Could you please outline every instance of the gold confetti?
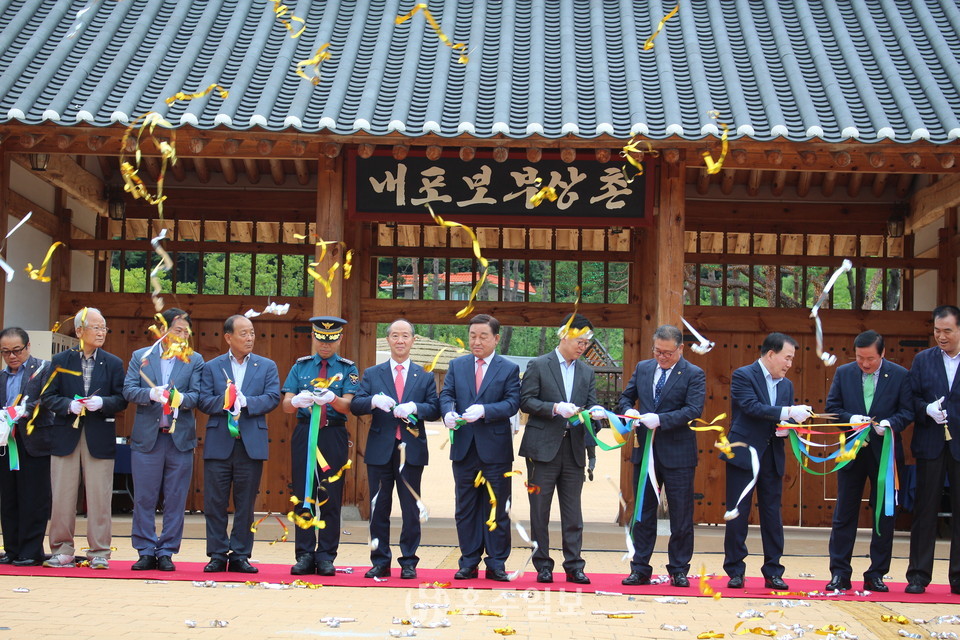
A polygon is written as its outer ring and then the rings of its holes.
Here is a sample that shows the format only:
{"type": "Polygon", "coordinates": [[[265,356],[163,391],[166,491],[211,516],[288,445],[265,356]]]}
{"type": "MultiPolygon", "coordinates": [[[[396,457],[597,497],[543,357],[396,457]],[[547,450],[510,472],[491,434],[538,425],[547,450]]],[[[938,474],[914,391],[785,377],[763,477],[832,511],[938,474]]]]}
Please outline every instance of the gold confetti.
{"type": "Polygon", "coordinates": [[[465,225],[451,221],[446,221],[434,212],[429,203],[426,206],[431,216],[436,223],[441,226],[454,228],[458,227],[464,229],[470,237],[474,254],[484,270],[482,274],[478,279],[468,299],[466,306],[455,314],[457,318],[462,318],[471,313],[474,309],[474,301],[480,289],[486,281],[489,270],[488,261],[481,254],[480,245],[477,237],[473,229],[465,225]]]}
{"type": "Polygon", "coordinates": [[[177,160],[175,146],[175,128],[157,112],[149,112],[135,120],[128,126],[121,140],[120,172],[124,183],[124,191],[129,193],[136,199],[143,199],[149,204],[157,207],[159,218],[163,216],[163,203],[167,198],[162,194],[165,175],[168,164],[175,164],[177,160]],[[161,157],[161,168],[157,183],[157,195],[151,194],[139,176],[139,172],[142,155],[141,140],[146,131],[161,157]],[[139,123],[139,129],[135,141],[134,164],[125,160],[128,143],[133,137],[133,132],[139,123]],[[157,126],[170,129],[170,142],[156,138],[154,133],[157,126]]]}
{"type": "MultiPolygon", "coordinates": [[[[714,161],[710,152],[705,151],[701,154],[704,159],[707,169],[707,174],[715,174],[720,173],[728,151],[728,134],[729,128],[727,124],[718,121],[723,130],[721,137],[721,153],[718,159],[714,161]]],[[[715,120],[719,119],[719,111],[712,110],[707,112],[709,116],[715,120]]]]}
{"type": "Polygon", "coordinates": [[[274,11],[276,19],[282,23],[291,35],[290,38],[297,38],[302,34],[306,27],[305,20],[292,14],[287,6],[282,4],[281,0],[272,0],[274,5],[274,11]],[[302,25],[298,31],[294,32],[294,27],[292,22],[298,22],[302,25]],[[291,13],[289,19],[284,17],[287,13],[291,13]]]}
{"type": "Polygon", "coordinates": [[[163,298],[159,295],[162,290],[161,284],[159,278],[159,272],[162,270],[168,272],[174,267],[174,263],[169,255],[160,243],[166,237],[167,229],[163,228],[158,236],[151,240],[151,244],[160,258],[160,263],[150,272],[150,279],[153,289],[151,296],[155,307],[155,312],[160,313],[163,309],[163,298]]]}
{"type": "Polygon", "coordinates": [[[172,96],[165,99],[166,105],[171,105],[175,102],[182,100],[187,101],[204,97],[210,94],[215,89],[217,90],[221,98],[224,99],[228,98],[229,94],[228,90],[216,83],[212,83],[208,88],[201,92],[189,94],[182,91],[179,91],[172,96]]]}
{"type": "Polygon", "coordinates": [[[299,76],[309,81],[315,86],[319,84],[321,79],[320,68],[322,62],[331,58],[331,54],[326,50],[331,44],[328,42],[319,47],[313,57],[297,62],[295,73],[299,76]],[[304,67],[310,67],[313,75],[309,77],[304,71],[304,67]]]}
{"type": "Polygon", "coordinates": [[[51,281],[51,277],[44,275],[47,268],[52,258],[53,252],[64,243],[58,241],[50,245],[43,261],[38,269],[34,269],[32,263],[27,263],[26,270],[32,280],[36,280],[47,283],[51,281]]]}
{"type": "Polygon", "coordinates": [[[644,175],[644,169],[642,163],[644,156],[659,157],[659,152],[654,150],[650,142],[646,141],[646,150],[639,148],[640,142],[635,135],[621,150],[620,155],[632,166],[636,169],[636,173],[632,176],[628,175],[627,165],[622,166],[622,171],[624,178],[628,184],[632,183],[637,177],[644,175]]]}
{"type": "MultiPolygon", "coordinates": [[[[535,207],[539,206],[545,198],[552,202],[558,200],[558,195],[555,188],[551,186],[542,186],[537,193],[530,198],[530,203],[535,207]]],[[[542,178],[537,177],[535,184],[539,186],[542,182],[542,178]]]]}
{"type": "Polygon", "coordinates": [[[250,530],[252,533],[256,533],[259,527],[263,522],[266,519],[272,515],[280,525],[283,531],[282,535],[268,544],[273,545],[279,542],[287,542],[289,530],[286,525],[278,515],[274,515],[269,512],[251,525],[250,530]]]}
{"type": "Polygon", "coordinates": [[[654,40],[664,27],[667,21],[678,13],[680,7],[679,2],[672,10],[661,19],[652,35],[647,39],[643,46],[643,50],[651,50],[654,46],[654,40]]]}
{"type": "Polygon", "coordinates": [[[397,16],[394,24],[399,25],[413,17],[418,12],[422,11],[426,19],[437,35],[440,40],[446,45],[459,52],[458,62],[461,64],[467,64],[469,59],[466,53],[466,43],[461,43],[453,44],[447,36],[442,31],[429,10],[426,3],[419,3],[414,6],[412,10],[401,16],[397,16]]]}

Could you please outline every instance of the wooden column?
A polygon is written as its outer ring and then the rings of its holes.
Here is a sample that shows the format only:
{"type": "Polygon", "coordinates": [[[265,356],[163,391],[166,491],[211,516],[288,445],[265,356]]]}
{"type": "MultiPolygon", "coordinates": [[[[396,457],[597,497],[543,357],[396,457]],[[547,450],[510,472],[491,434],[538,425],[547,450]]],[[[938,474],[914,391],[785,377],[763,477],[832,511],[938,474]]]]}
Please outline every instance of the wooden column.
{"type": "MultiPolygon", "coordinates": [[[[331,157],[321,155],[318,160],[317,200],[316,215],[316,233],[322,240],[335,241],[344,239],[344,227],[345,209],[343,203],[343,166],[341,156],[331,157]]],[[[317,283],[314,288],[313,305],[313,314],[341,316],[343,309],[343,295],[338,295],[337,284],[342,279],[337,275],[334,284],[334,295],[328,298],[322,286],[317,283]]],[[[328,245],[327,256],[315,270],[325,277],[330,266],[337,262],[342,264],[344,253],[338,245],[328,245]]],[[[318,246],[315,256],[319,259],[321,250],[318,246]]],[[[346,352],[346,357],[352,358],[351,352],[346,352]]]]}
{"type": "Polygon", "coordinates": [[[945,210],[944,221],[944,226],[939,229],[938,252],[939,265],[937,283],[937,305],[949,305],[957,305],[957,255],[954,250],[955,243],[954,239],[957,235],[957,207],[952,207],[945,210]]]}
{"type": "MultiPolygon", "coordinates": [[[[0,140],[0,238],[5,237],[8,232],[8,220],[7,207],[9,187],[9,158],[3,148],[3,140],[0,140]]],[[[0,270],[0,301],[5,300],[6,273],[0,270]]],[[[0,302],[0,329],[5,327],[5,323],[4,312],[5,304],[0,302]]],[[[6,246],[1,255],[5,259],[7,255],[6,246]]]]}
{"type": "Polygon", "coordinates": [[[60,320],[60,307],[61,291],[71,291],[71,269],[72,265],[71,248],[72,210],[65,208],[66,196],[65,192],[59,188],[55,188],[55,200],[54,211],[58,224],[57,234],[52,238],[53,242],[62,242],[63,246],[58,248],[53,255],[50,267],[51,284],[50,297],[49,324],[52,326],[60,320]]]}
{"type": "Polygon", "coordinates": [[[664,163],[659,186],[660,203],[655,221],[656,243],[658,250],[657,279],[657,325],[670,323],[680,327],[683,310],[685,206],[685,161],[682,151],[667,149],[664,154],[664,163]]]}

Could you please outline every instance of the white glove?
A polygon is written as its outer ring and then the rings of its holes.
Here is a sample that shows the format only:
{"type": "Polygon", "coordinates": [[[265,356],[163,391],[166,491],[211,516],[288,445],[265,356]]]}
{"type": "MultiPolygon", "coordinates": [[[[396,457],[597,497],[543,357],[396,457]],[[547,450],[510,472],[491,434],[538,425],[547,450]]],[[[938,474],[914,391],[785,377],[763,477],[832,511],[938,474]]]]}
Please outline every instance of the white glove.
{"type": "Polygon", "coordinates": [[[879,422],[878,424],[874,424],[873,427],[874,432],[881,437],[883,435],[885,430],[891,426],[888,420],[884,419],[879,422]]]}
{"type": "Polygon", "coordinates": [[[862,415],[852,415],[849,420],[850,423],[859,425],[866,424],[870,423],[872,421],[870,417],[862,415]]]}
{"type": "Polygon", "coordinates": [[[779,429],[775,430],[775,434],[777,438],[778,437],[783,438],[788,436],[790,429],[784,428],[779,429]]]}
{"type": "Polygon", "coordinates": [[[243,408],[247,406],[247,400],[244,394],[237,388],[237,396],[235,404],[235,408],[239,409],[243,408]]]}
{"type": "Polygon", "coordinates": [[[296,408],[306,408],[311,406],[314,401],[314,396],[310,391],[302,390],[291,399],[291,405],[296,408]]]}
{"type": "Polygon", "coordinates": [[[314,394],[313,402],[318,405],[322,406],[330,403],[334,401],[337,397],[335,393],[328,389],[324,389],[323,391],[318,394],[314,394]]]}
{"type": "Polygon", "coordinates": [[[938,424],[946,424],[947,420],[947,412],[945,409],[941,409],[941,404],[945,397],[946,396],[942,396],[937,400],[927,405],[926,411],[927,415],[933,419],[938,424]]]}
{"type": "Polygon", "coordinates": [[[80,401],[76,400],[72,400],[70,403],[69,408],[70,413],[72,413],[79,416],[83,409],[83,405],[80,401]]]}
{"type": "Polygon", "coordinates": [[[103,405],[102,397],[98,396],[91,396],[86,398],[83,404],[87,409],[89,411],[97,411],[101,409],[103,405]]]}
{"type": "Polygon", "coordinates": [[[590,408],[590,413],[591,419],[595,421],[600,420],[605,420],[607,417],[605,409],[601,405],[596,405],[590,408]]]}
{"type": "Polygon", "coordinates": [[[26,408],[25,404],[20,404],[15,407],[14,421],[19,421],[26,413],[26,408]]]}
{"type": "Polygon", "coordinates": [[[160,385],[160,386],[151,387],[149,395],[150,400],[161,404],[165,402],[164,392],[166,391],[167,385],[160,385]]]}
{"type": "Polygon", "coordinates": [[[810,418],[813,412],[811,407],[806,405],[796,405],[788,408],[788,418],[799,424],[810,418]]]}
{"type": "Polygon", "coordinates": [[[448,429],[455,430],[459,428],[456,423],[457,420],[460,416],[456,413],[451,411],[444,415],[443,422],[448,429]]]}
{"type": "Polygon", "coordinates": [[[645,413],[647,414],[639,415],[638,420],[645,426],[651,430],[658,428],[660,425],[660,420],[658,414],[654,413],[645,413]]]}
{"type": "Polygon", "coordinates": [[[378,393],[371,397],[371,403],[373,407],[385,412],[390,412],[397,404],[394,399],[382,393],[378,393]]]}
{"type": "Polygon", "coordinates": [[[570,418],[577,413],[577,407],[573,403],[565,402],[560,402],[554,404],[554,413],[566,419],[570,418]]]}
{"type": "Polygon", "coordinates": [[[415,414],[417,409],[415,402],[406,402],[395,406],[393,410],[393,415],[397,418],[403,420],[407,419],[411,414],[415,414]]]}
{"type": "Polygon", "coordinates": [[[468,423],[474,422],[485,416],[484,415],[484,410],[483,405],[475,404],[468,407],[462,416],[468,423]]]}

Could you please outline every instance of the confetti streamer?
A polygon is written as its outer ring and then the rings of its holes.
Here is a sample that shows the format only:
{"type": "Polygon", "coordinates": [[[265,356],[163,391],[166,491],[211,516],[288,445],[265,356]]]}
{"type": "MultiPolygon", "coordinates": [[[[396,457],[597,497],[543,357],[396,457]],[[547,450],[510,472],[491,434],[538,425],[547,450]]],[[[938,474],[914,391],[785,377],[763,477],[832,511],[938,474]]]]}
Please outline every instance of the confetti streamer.
{"type": "MultiPolygon", "coordinates": [[[[558,195],[555,188],[551,186],[541,186],[538,192],[530,198],[530,203],[535,207],[539,206],[545,198],[546,199],[552,202],[558,200],[558,195]]],[[[538,177],[535,181],[536,186],[540,186],[542,183],[542,178],[538,177]]]]}
{"type": "Polygon", "coordinates": [[[70,32],[67,34],[66,39],[72,39],[78,34],[85,24],[82,19],[83,15],[93,9],[96,4],[98,4],[99,0],[91,0],[75,14],[75,22],[70,32]]]}
{"type": "MultiPolygon", "coordinates": [[[[25,269],[31,279],[47,283],[51,282],[51,277],[44,275],[46,270],[48,267],[54,252],[59,247],[64,245],[58,241],[51,244],[47,251],[43,261],[38,269],[34,269],[32,263],[27,263],[26,269],[25,269]]],[[[8,277],[8,281],[13,278],[8,277]]]]}
{"type": "Polygon", "coordinates": [[[260,525],[268,518],[272,515],[281,527],[283,532],[281,536],[275,539],[268,544],[273,545],[279,542],[286,542],[287,540],[289,531],[286,525],[279,516],[269,512],[251,525],[250,530],[252,533],[256,533],[260,525]]]}
{"type": "Polygon", "coordinates": [[[222,370],[226,381],[226,388],[224,394],[223,410],[227,413],[227,421],[228,431],[231,437],[236,438],[240,437],[238,418],[241,408],[236,406],[239,397],[238,390],[235,383],[227,375],[225,370],[222,370]]]}
{"type": "MultiPolygon", "coordinates": [[[[438,363],[440,357],[444,352],[453,347],[442,347],[434,356],[431,362],[424,366],[425,371],[429,373],[433,371],[438,363]]],[[[465,346],[463,342],[460,338],[454,338],[458,344],[457,353],[466,352],[465,346]]]]}
{"type": "MultiPolygon", "coordinates": [[[[622,556],[621,561],[631,560],[635,554],[635,547],[631,532],[632,519],[630,525],[624,525],[626,544],[626,553],[622,556]]],[[[624,515],[628,509],[627,504],[619,487],[613,481],[611,476],[607,475],[606,479],[611,486],[615,489],[624,515]]]]}
{"type": "Polygon", "coordinates": [[[466,43],[461,43],[453,44],[450,40],[441,30],[439,25],[432,15],[428,8],[426,3],[418,3],[406,14],[399,16],[395,19],[395,24],[399,25],[413,17],[417,12],[422,11],[426,19],[437,35],[441,42],[459,53],[458,63],[462,64],[467,64],[469,59],[465,52],[466,48],[466,43]]]}
{"type": "MultiPolygon", "coordinates": [[[[701,154],[707,167],[707,173],[712,175],[720,172],[728,152],[728,138],[729,128],[726,123],[718,122],[723,130],[721,136],[721,153],[718,159],[714,161],[710,152],[705,151],[701,154]]],[[[712,110],[707,112],[709,116],[715,120],[719,119],[719,111],[712,110]]]]}
{"type": "Polygon", "coordinates": [[[664,27],[667,21],[673,17],[678,13],[680,7],[679,2],[673,9],[660,20],[654,32],[645,42],[643,46],[644,51],[651,50],[654,46],[654,40],[659,34],[664,27]]]}
{"type": "MultiPolygon", "coordinates": [[[[58,366],[52,373],[45,383],[41,390],[40,397],[49,387],[58,374],[62,373],[77,376],[82,376],[82,371],[75,371],[66,369],[58,366]]],[[[28,436],[32,434],[34,427],[34,423],[40,411],[40,402],[34,408],[31,418],[26,425],[25,429],[28,436]]],[[[33,374],[36,375],[43,368],[41,367],[33,374]]]]}
{"type": "Polygon", "coordinates": [[[252,308],[243,314],[248,318],[253,318],[262,315],[273,314],[279,316],[286,315],[289,311],[290,307],[290,303],[278,304],[274,302],[270,302],[264,309],[262,312],[257,312],[252,308]]]}
{"type": "Polygon", "coordinates": [[[621,150],[620,155],[632,166],[636,169],[636,173],[632,176],[630,176],[627,169],[627,165],[623,165],[622,169],[622,173],[627,184],[631,183],[638,177],[644,175],[644,168],[641,162],[646,154],[652,157],[659,157],[659,152],[654,150],[650,142],[646,141],[646,150],[642,149],[638,146],[640,142],[635,136],[621,150]],[[633,154],[637,154],[636,158],[633,154]]]}
{"type": "MultiPolygon", "coordinates": [[[[0,244],[0,252],[2,252],[6,244],[6,240],[10,237],[32,217],[33,212],[30,211],[11,229],[7,233],[2,244],[0,244]]],[[[2,258],[0,258],[0,266],[6,273],[6,281],[10,283],[13,279],[16,271],[2,258]]]]}
{"type": "Polygon", "coordinates": [[[478,279],[468,299],[466,306],[455,314],[457,318],[462,318],[471,313],[474,309],[474,301],[480,289],[486,281],[489,270],[488,260],[482,256],[479,241],[473,229],[465,225],[451,221],[446,221],[434,212],[429,203],[426,206],[433,220],[442,227],[461,228],[468,234],[472,242],[472,246],[474,254],[480,264],[484,269],[483,273],[478,279]]]}
{"type": "Polygon", "coordinates": [[[290,38],[298,38],[306,28],[305,20],[292,14],[287,6],[282,4],[281,0],[272,0],[274,5],[273,11],[277,20],[284,25],[290,34],[290,38]],[[294,31],[293,21],[302,24],[298,31],[294,31]],[[290,18],[284,17],[290,12],[290,18]]]}
{"type": "Polygon", "coordinates": [[[478,471],[474,481],[474,487],[477,488],[485,484],[487,490],[489,495],[489,502],[491,506],[490,518],[485,523],[489,531],[493,531],[497,528],[496,517],[497,499],[492,485],[483,475],[482,471],[478,471]]]}
{"type": "Polygon", "coordinates": [[[739,507],[747,495],[754,487],[757,481],[759,469],[759,460],[757,452],[755,448],[747,445],[742,446],[748,446],[751,458],[752,478],[743,489],[733,508],[726,511],[723,516],[724,521],[730,521],[740,516],[739,507]]]}
{"type": "Polygon", "coordinates": [[[157,112],[149,112],[134,120],[127,128],[121,140],[120,174],[124,182],[124,191],[130,193],[134,199],[143,199],[149,204],[157,207],[159,218],[163,216],[163,203],[166,199],[162,192],[165,175],[168,164],[175,164],[177,160],[175,145],[176,129],[157,112]],[[161,166],[156,195],[151,194],[139,176],[140,165],[142,156],[141,141],[144,133],[148,133],[150,139],[161,157],[161,166]],[[140,124],[135,140],[134,164],[125,160],[129,141],[133,139],[133,131],[140,124]],[[170,130],[170,141],[161,140],[154,134],[157,126],[170,130]]]}
{"type": "Polygon", "coordinates": [[[844,259],[841,265],[831,276],[813,307],[811,309],[810,317],[814,319],[815,326],[816,346],[816,351],[817,355],[826,366],[833,366],[836,362],[836,356],[823,351],[823,333],[822,324],[818,314],[819,310],[828,297],[830,292],[841,274],[848,272],[852,269],[852,262],[848,259],[844,259]]]}
{"type": "Polygon", "coordinates": [[[187,101],[204,97],[208,95],[214,90],[216,89],[222,99],[227,99],[229,95],[229,91],[217,83],[213,83],[206,89],[200,92],[190,94],[180,91],[165,99],[165,103],[169,106],[178,101],[187,101]]]}
{"type": "Polygon", "coordinates": [[[702,595],[709,596],[716,600],[720,600],[722,596],[721,592],[716,591],[709,585],[709,578],[706,573],[705,566],[702,564],[699,577],[699,590],[702,595]]]}
{"type": "Polygon", "coordinates": [[[557,332],[557,336],[562,339],[565,338],[575,339],[583,337],[589,341],[593,338],[593,331],[588,327],[582,327],[578,329],[573,329],[572,324],[578,313],[578,309],[581,295],[581,288],[576,285],[575,290],[576,297],[574,305],[574,309],[564,326],[560,327],[557,332]]]}
{"type": "Polygon", "coordinates": [[[162,287],[159,278],[160,271],[168,272],[173,268],[174,264],[168,252],[159,244],[166,238],[167,228],[163,228],[159,234],[151,240],[151,244],[154,250],[160,258],[160,262],[152,270],[150,274],[150,280],[153,289],[151,295],[156,312],[160,313],[164,308],[163,298],[159,295],[162,291],[162,287]]]}
{"type": "Polygon", "coordinates": [[[315,86],[319,85],[321,78],[320,67],[323,61],[331,59],[331,54],[326,50],[330,45],[329,41],[318,48],[313,57],[296,62],[295,74],[309,81],[315,86]],[[309,76],[304,71],[305,67],[309,67],[313,75],[309,76]]]}
{"type": "Polygon", "coordinates": [[[713,349],[715,345],[715,342],[705,339],[685,318],[681,317],[683,323],[694,336],[698,340],[699,344],[691,345],[691,350],[692,350],[699,355],[704,355],[713,349]]]}

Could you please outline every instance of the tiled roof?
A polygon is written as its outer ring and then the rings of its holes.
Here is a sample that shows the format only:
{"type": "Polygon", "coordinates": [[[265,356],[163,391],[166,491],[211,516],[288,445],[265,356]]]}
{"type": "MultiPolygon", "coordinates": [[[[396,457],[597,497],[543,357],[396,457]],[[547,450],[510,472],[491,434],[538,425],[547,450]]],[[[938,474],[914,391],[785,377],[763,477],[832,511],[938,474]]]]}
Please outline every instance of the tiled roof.
{"type": "MultiPolygon", "coordinates": [[[[477,275],[470,272],[462,272],[449,275],[451,286],[456,285],[472,286],[477,275]]],[[[536,294],[535,288],[532,284],[517,280],[507,280],[508,283],[507,288],[515,288],[518,290],[526,289],[530,294],[536,294]]],[[[413,285],[413,274],[400,274],[398,277],[398,287],[409,287],[413,285]]],[[[502,280],[500,276],[488,274],[486,279],[488,283],[500,287],[502,280]]],[[[385,289],[391,288],[393,285],[391,280],[382,280],[379,286],[385,289]]],[[[446,281],[447,273],[440,273],[438,279],[441,283],[446,281]]]]}
{"type": "Polygon", "coordinates": [[[268,0],[93,0],[77,35],[67,38],[87,0],[0,0],[0,122],[108,125],[127,122],[151,109],[167,115],[170,122],[208,128],[287,130],[318,132],[493,137],[630,137],[702,139],[719,133],[707,110],[718,109],[733,138],[843,141],[948,142],[960,138],[960,8],[955,0],[683,0],[648,52],[641,46],[676,1],[594,0],[433,0],[429,8],[453,43],[465,42],[470,62],[458,64],[458,54],[442,44],[420,13],[400,26],[393,19],[414,7],[414,0],[286,0],[291,13],[305,20],[306,31],[295,40],[276,18],[268,0]],[[322,64],[322,80],[316,87],[294,74],[293,66],[328,41],[332,57],[322,64]],[[179,91],[197,91],[217,82],[231,90],[227,100],[215,96],[167,107],[163,100],[179,91]]]}

